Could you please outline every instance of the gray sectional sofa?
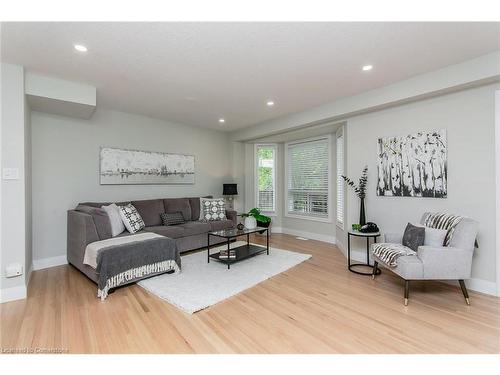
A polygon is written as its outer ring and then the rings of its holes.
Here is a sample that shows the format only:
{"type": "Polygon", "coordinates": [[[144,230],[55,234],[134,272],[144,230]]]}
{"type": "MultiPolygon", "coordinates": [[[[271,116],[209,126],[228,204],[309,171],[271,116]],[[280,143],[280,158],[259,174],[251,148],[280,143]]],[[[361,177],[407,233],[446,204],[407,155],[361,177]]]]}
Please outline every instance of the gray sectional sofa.
{"type": "MultiPolygon", "coordinates": [[[[125,202],[114,202],[118,205],[130,203],[134,205],[143,219],[146,226],[143,231],[151,232],[174,239],[180,252],[201,248],[207,246],[207,235],[209,231],[233,228],[237,225],[237,216],[235,211],[226,210],[227,220],[205,222],[199,221],[200,209],[200,197],[191,198],[176,198],[154,199],[125,202]],[[162,225],[160,214],[166,212],[181,212],[186,222],[182,224],[171,226],[162,225]]],[[[113,202],[87,202],[79,204],[75,209],[68,211],[67,222],[67,261],[81,271],[93,281],[97,283],[98,277],[93,267],[83,264],[85,249],[88,244],[97,241],[106,239],[111,237],[111,228],[108,217],[99,207],[113,203],[113,202]]],[[[212,238],[211,244],[225,241],[212,238]]],[[[129,232],[125,231],[118,236],[128,236],[129,232]]]]}

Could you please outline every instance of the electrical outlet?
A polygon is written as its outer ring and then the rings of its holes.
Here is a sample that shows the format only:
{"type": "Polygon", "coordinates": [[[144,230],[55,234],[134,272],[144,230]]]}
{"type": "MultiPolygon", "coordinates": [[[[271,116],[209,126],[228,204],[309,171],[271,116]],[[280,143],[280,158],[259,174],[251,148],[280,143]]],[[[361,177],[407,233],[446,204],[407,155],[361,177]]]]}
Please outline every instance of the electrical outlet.
{"type": "Polygon", "coordinates": [[[9,278],[20,276],[23,274],[23,266],[19,263],[12,263],[6,266],[6,277],[9,278]]]}

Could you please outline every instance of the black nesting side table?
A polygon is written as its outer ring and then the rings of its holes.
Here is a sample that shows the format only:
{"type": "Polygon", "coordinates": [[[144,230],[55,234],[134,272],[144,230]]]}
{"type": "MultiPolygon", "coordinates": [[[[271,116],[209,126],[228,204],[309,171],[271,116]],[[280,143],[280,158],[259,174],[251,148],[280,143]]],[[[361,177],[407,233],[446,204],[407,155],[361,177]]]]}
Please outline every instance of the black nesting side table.
{"type": "MultiPolygon", "coordinates": [[[[380,236],[380,232],[366,233],[355,231],[350,230],[348,233],[348,269],[352,272],[361,275],[372,276],[373,272],[373,267],[375,266],[369,264],[369,254],[370,238],[373,238],[374,243],[378,242],[376,238],[380,236]],[[362,237],[366,238],[366,263],[359,263],[351,264],[351,236],[362,237]],[[370,272],[364,272],[353,269],[355,267],[361,267],[370,268],[370,272]]],[[[376,274],[378,275],[382,272],[379,267],[376,274]]]]}

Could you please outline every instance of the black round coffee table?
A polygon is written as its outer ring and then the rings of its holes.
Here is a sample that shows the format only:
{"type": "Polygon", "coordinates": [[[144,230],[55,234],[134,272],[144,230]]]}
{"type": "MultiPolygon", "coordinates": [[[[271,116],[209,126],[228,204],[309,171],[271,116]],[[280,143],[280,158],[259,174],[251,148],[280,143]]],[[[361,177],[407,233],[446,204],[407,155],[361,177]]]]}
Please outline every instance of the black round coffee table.
{"type": "MultiPolygon", "coordinates": [[[[352,272],[361,275],[368,276],[372,276],[373,272],[373,267],[375,266],[369,264],[369,249],[370,243],[369,239],[373,238],[375,244],[377,241],[377,237],[380,237],[380,232],[366,233],[355,231],[350,230],[348,233],[348,269],[352,272]],[[366,238],[366,263],[357,263],[351,264],[351,236],[362,237],[366,238]],[[362,267],[366,268],[370,268],[370,271],[368,272],[359,271],[354,269],[352,269],[356,267],[357,268],[362,267]]],[[[377,268],[376,275],[382,274],[380,268],[377,268]]]]}

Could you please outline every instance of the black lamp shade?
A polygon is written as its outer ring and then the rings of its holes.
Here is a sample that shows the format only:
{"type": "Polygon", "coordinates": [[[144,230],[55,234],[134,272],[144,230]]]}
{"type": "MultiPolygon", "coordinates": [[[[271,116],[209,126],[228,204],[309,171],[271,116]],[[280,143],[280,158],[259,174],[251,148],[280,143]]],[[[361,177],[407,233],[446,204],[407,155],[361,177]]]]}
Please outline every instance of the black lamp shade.
{"type": "Polygon", "coordinates": [[[237,188],[237,184],[223,184],[223,195],[238,195],[237,188]]]}

